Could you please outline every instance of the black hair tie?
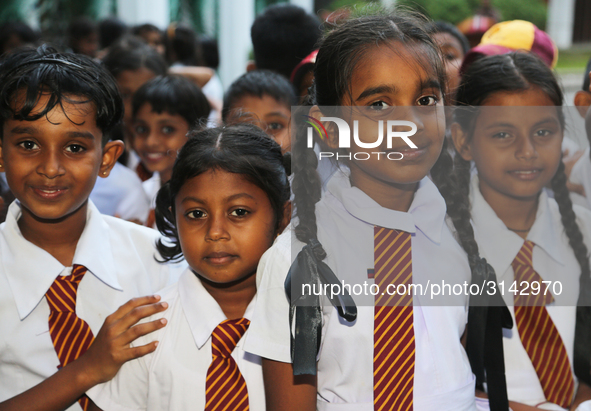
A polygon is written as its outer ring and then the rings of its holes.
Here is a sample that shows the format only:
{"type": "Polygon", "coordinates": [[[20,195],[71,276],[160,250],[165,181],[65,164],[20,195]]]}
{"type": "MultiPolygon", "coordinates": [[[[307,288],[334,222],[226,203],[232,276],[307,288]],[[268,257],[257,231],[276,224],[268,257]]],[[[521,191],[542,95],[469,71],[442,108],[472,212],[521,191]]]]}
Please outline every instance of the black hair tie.
{"type": "MultiPolygon", "coordinates": [[[[307,284],[312,288],[324,284],[340,284],[334,272],[323,262],[318,260],[315,253],[321,245],[318,240],[314,239],[299,252],[291,266],[284,284],[287,297],[290,302],[289,320],[291,340],[291,354],[294,375],[300,375],[305,374],[316,375],[316,359],[321,342],[322,320],[322,308],[319,295],[309,294],[303,294],[303,286],[307,284]],[[293,318],[295,313],[295,332],[292,333],[293,318]]],[[[327,296],[342,318],[350,322],[356,320],[357,308],[352,298],[344,289],[340,294],[331,298],[327,296]]]]}

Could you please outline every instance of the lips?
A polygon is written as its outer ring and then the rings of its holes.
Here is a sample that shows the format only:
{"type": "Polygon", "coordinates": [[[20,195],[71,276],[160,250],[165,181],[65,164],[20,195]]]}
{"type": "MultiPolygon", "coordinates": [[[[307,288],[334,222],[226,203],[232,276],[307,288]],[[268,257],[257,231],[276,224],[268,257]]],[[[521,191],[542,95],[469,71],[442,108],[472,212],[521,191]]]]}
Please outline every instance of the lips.
{"type": "Polygon", "coordinates": [[[237,256],[226,252],[214,252],[207,254],[204,258],[209,264],[216,265],[224,265],[230,263],[235,259],[237,258],[237,256]]]}
{"type": "Polygon", "coordinates": [[[144,153],[144,156],[143,156],[147,161],[152,162],[157,162],[161,160],[166,157],[166,153],[160,152],[150,152],[148,153],[144,153]]]}
{"type": "Polygon", "coordinates": [[[418,148],[412,148],[407,145],[402,146],[395,148],[387,150],[387,152],[398,152],[403,154],[403,160],[414,160],[423,156],[427,151],[430,144],[424,144],[420,145],[415,143],[418,148]]]}
{"type": "Polygon", "coordinates": [[[35,194],[40,197],[45,199],[50,200],[56,199],[60,197],[67,191],[67,187],[61,186],[33,186],[32,189],[35,194]]]}
{"type": "Polygon", "coordinates": [[[523,181],[530,181],[536,179],[541,174],[542,170],[543,169],[536,168],[533,168],[529,169],[522,169],[510,171],[508,173],[513,177],[523,181]]]}

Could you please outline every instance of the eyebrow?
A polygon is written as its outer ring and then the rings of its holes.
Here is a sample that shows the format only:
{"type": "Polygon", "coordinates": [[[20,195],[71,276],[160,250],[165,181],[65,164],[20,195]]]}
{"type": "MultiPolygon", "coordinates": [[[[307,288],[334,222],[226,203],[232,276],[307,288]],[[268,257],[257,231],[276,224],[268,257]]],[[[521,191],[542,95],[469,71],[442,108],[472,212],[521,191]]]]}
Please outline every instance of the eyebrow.
{"type": "Polygon", "coordinates": [[[266,117],[271,116],[278,116],[284,118],[284,119],[288,119],[290,117],[280,112],[270,112],[272,113],[268,113],[265,115],[266,117]]]}
{"type": "Polygon", "coordinates": [[[507,128],[514,128],[515,126],[514,124],[508,123],[498,122],[496,122],[492,124],[487,126],[485,129],[486,130],[500,127],[507,128]]]}
{"type": "MultiPolygon", "coordinates": [[[[254,197],[249,194],[245,193],[239,193],[232,195],[224,199],[227,202],[242,198],[247,198],[257,201],[254,197]]],[[[180,204],[191,201],[194,202],[201,204],[205,204],[206,202],[198,198],[190,196],[183,198],[183,199],[180,204]]]]}
{"type": "Polygon", "coordinates": [[[14,134],[33,134],[37,133],[38,129],[34,127],[30,126],[17,126],[13,128],[13,129],[9,131],[14,134]]]}
{"type": "Polygon", "coordinates": [[[92,133],[83,131],[71,131],[66,133],[67,136],[71,138],[81,138],[94,140],[96,138],[92,133]]]}
{"type": "Polygon", "coordinates": [[[396,93],[396,87],[392,85],[379,85],[381,86],[367,88],[367,89],[362,92],[357,98],[355,101],[358,101],[369,96],[382,93],[389,93],[393,94],[396,93]]]}
{"type": "Polygon", "coordinates": [[[421,81],[420,85],[420,89],[422,90],[430,88],[435,88],[439,90],[441,90],[441,85],[439,81],[433,78],[431,78],[424,81],[421,81]]]}
{"type": "MultiPolygon", "coordinates": [[[[397,92],[397,88],[392,85],[382,85],[375,87],[371,87],[365,90],[357,97],[356,102],[362,99],[376,94],[387,93],[395,94],[397,92]]],[[[419,90],[423,90],[429,88],[435,88],[441,90],[440,82],[435,79],[431,78],[423,81],[419,84],[419,90]]]]}
{"type": "MultiPolygon", "coordinates": [[[[543,119],[535,123],[532,127],[536,127],[541,125],[545,123],[550,123],[559,124],[559,120],[554,117],[550,116],[548,117],[543,119]]],[[[515,128],[515,125],[511,123],[497,122],[486,127],[485,130],[501,127],[508,128],[515,128]]]]}

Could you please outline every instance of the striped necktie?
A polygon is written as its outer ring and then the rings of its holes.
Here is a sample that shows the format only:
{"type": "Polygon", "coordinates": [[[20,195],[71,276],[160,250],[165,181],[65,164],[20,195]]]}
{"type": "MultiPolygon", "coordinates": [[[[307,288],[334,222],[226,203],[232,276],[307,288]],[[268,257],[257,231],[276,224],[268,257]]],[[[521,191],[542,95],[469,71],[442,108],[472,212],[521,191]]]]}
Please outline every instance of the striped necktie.
{"type": "MultiPolygon", "coordinates": [[[[77,289],[80,282],[87,271],[86,267],[79,265],[74,265],[70,276],[58,276],[45,295],[50,308],[49,327],[51,338],[60,363],[59,368],[64,367],[84,354],[93,342],[94,336],[88,324],[76,315],[76,309],[77,289]]],[[[83,409],[87,410],[90,401],[85,395],[78,400],[83,409]]]]}
{"type": "Polygon", "coordinates": [[[249,410],[249,401],[246,383],[235,360],[231,357],[231,353],[248,328],[250,323],[247,319],[242,318],[235,320],[225,320],[216,327],[212,334],[212,353],[213,359],[206,376],[206,400],[205,411],[220,411],[224,410],[241,411],[249,410]]]}
{"type": "Polygon", "coordinates": [[[389,295],[385,291],[390,283],[401,290],[412,283],[411,234],[406,232],[393,230],[374,226],[374,262],[375,282],[379,287],[379,292],[376,296],[374,320],[374,411],[389,410],[405,411],[413,409],[414,370],[415,364],[415,341],[413,323],[413,304],[412,295],[389,295]]]}
{"type": "Polygon", "coordinates": [[[514,297],[514,308],[518,331],[523,345],[530,358],[538,377],[545,396],[548,401],[559,405],[564,408],[569,408],[572,402],[574,390],[574,382],[568,356],[561,337],[548,313],[545,305],[555,301],[549,290],[544,296],[545,289],[541,276],[534,270],[532,261],[534,242],[526,241],[512,263],[517,291],[514,297]],[[533,295],[532,288],[529,284],[537,282],[540,286],[540,291],[537,295],[533,295]],[[524,294],[528,293],[530,295],[521,295],[522,288],[524,294]]]}

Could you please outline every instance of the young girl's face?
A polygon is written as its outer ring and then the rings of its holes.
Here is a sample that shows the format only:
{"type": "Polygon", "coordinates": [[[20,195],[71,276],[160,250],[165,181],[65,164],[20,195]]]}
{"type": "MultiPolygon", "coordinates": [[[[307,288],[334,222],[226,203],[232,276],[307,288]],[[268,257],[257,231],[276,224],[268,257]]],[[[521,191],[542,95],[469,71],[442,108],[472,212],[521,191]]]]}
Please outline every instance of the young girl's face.
{"type": "Polygon", "coordinates": [[[177,114],[172,114],[165,111],[158,113],[152,110],[151,104],[145,103],[138,111],[133,123],[134,137],[133,145],[143,165],[151,172],[156,172],[160,173],[161,181],[165,182],[169,180],[178,150],[186,143],[187,139],[186,135],[189,129],[189,124],[183,117],[177,114]]]}
{"type": "MultiPolygon", "coordinates": [[[[426,54],[422,46],[404,46],[397,42],[378,46],[367,52],[362,61],[355,69],[351,81],[350,93],[345,94],[343,105],[362,106],[351,111],[355,113],[365,112],[367,115],[355,114],[350,118],[358,121],[360,140],[368,143],[376,141],[378,132],[378,120],[383,120],[385,136],[387,136],[387,120],[403,120],[415,122],[418,131],[410,138],[419,149],[411,149],[401,138],[394,138],[392,147],[388,150],[385,137],[380,147],[369,149],[360,148],[355,144],[351,144],[351,153],[361,152],[370,159],[363,161],[349,161],[351,172],[351,181],[373,198],[372,192],[378,196],[395,194],[392,190],[402,190],[414,191],[417,182],[426,176],[440,154],[443,142],[445,125],[441,87],[435,72],[431,68],[426,58],[422,61],[416,58],[426,54]],[[390,160],[382,156],[378,159],[372,152],[402,152],[405,157],[401,160],[390,160]]],[[[408,131],[409,127],[403,127],[399,131],[408,131]]]]}
{"type": "Polygon", "coordinates": [[[506,204],[508,199],[535,200],[543,187],[549,183],[555,174],[561,160],[562,128],[559,119],[557,109],[552,101],[540,88],[533,86],[526,91],[514,92],[497,92],[486,99],[481,112],[476,120],[471,140],[467,141],[466,137],[454,124],[453,131],[455,144],[464,160],[474,160],[478,173],[481,193],[491,206],[506,204]]]}
{"type": "Polygon", "coordinates": [[[254,282],[256,268],[261,255],[272,245],[275,235],[275,216],[273,208],[265,191],[248,180],[242,175],[219,170],[210,170],[186,181],[175,198],[175,217],[179,240],[184,257],[191,268],[199,275],[212,283],[223,284],[244,284],[244,282],[254,282]]]}

